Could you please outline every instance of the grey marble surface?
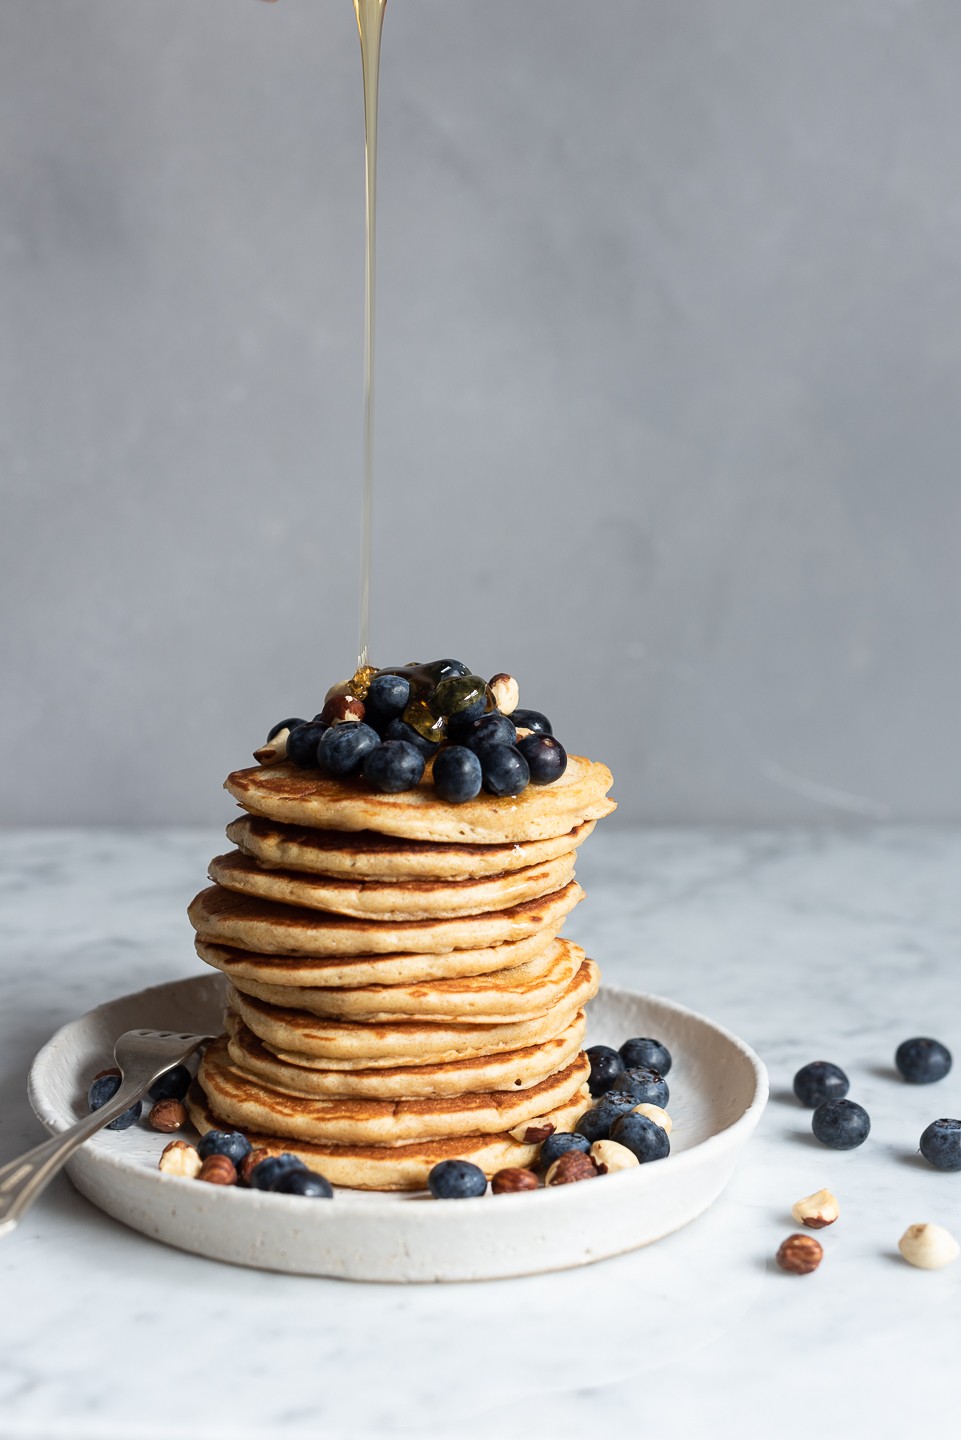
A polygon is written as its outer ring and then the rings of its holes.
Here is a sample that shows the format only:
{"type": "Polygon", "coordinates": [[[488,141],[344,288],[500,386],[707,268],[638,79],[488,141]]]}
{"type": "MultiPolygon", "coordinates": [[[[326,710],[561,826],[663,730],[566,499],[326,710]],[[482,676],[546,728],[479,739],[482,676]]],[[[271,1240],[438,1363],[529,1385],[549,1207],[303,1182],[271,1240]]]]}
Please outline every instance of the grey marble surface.
{"type": "MultiPolygon", "coordinates": [[[[930,1119],[961,1112],[961,1068],[935,1089],[904,1087],[890,1068],[895,1044],[909,1034],[934,1033],[961,1051],[961,830],[889,828],[853,831],[610,831],[593,837],[578,868],[589,897],[568,928],[601,961],[609,981],[668,995],[728,1025],[757,1048],[771,1070],[772,1102],[726,1193],[700,1221],[649,1249],[579,1271],[485,1285],[418,1288],[343,1284],[234,1269],[166,1249],[108,1220],[59,1179],[0,1250],[0,1436],[146,1440],[176,1433],[198,1438],[444,1436],[469,1432],[508,1438],[643,1433],[647,1437],[893,1437],[941,1424],[960,1341],[961,1264],[933,1274],[912,1270],[897,1257],[896,1241],[909,1222],[933,1219],[961,1233],[961,1175],[937,1175],[915,1156],[918,1134],[930,1119]],[[844,1155],[819,1148],[788,1089],[795,1068],[818,1055],[843,1063],[874,1124],[863,1149],[844,1155]],[[843,1216],[823,1237],[827,1255],[818,1274],[801,1280],[781,1275],[770,1257],[792,1226],[790,1203],[825,1184],[839,1195],[843,1216]]],[[[2,919],[0,1038],[0,1162],[42,1138],[23,1094],[32,1055],[58,1025],[109,997],[197,971],[184,910],[220,840],[219,831],[13,831],[0,835],[2,919]]]]}

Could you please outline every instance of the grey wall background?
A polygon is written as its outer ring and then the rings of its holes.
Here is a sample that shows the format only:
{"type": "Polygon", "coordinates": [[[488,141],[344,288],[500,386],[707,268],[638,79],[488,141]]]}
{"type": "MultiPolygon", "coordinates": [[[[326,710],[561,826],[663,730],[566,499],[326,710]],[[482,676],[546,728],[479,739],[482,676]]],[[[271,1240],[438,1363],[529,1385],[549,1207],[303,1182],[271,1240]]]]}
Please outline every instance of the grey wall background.
{"type": "MultiPolygon", "coordinates": [[[[391,0],[383,56],[374,655],[383,663],[455,653],[486,673],[508,668],[570,746],[611,762],[623,818],[686,820],[961,816],[958,539],[961,520],[961,9],[956,0],[604,0],[391,0]]],[[[0,485],[0,677],[0,813],[5,821],[209,821],[227,814],[219,782],[285,713],[314,713],[329,682],[352,669],[356,648],[361,423],[363,207],[359,52],[350,0],[5,1],[0,16],[0,485]]]]}

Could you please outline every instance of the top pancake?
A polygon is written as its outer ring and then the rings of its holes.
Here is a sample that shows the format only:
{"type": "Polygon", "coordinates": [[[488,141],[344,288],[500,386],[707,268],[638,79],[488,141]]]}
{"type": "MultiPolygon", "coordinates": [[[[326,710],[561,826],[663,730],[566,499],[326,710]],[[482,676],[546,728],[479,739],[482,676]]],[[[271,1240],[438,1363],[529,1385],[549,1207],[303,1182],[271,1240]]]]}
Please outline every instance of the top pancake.
{"type": "Polygon", "coordinates": [[[353,832],[321,830],[277,823],[262,817],[245,815],[227,825],[227,836],[241,850],[264,866],[340,878],[393,882],[408,880],[477,880],[543,864],[577,849],[596,827],[593,820],[576,825],[569,833],[532,841],[479,845],[414,841],[367,831],[353,832]]]}
{"type": "Polygon", "coordinates": [[[414,789],[397,793],[374,793],[362,779],[334,779],[289,763],[238,770],[229,775],[224,786],[249,813],[277,821],[319,829],[351,832],[368,831],[422,841],[491,844],[504,844],[565,835],[584,821],[600,819],[616,807],[606,794],[613,782],[610,770],[604,764],[571,754],[564,776],[549,786],[530,785],[517,797],[496,797],[486,793],[457,806],[441,799],[428,778],[414,789]]]}

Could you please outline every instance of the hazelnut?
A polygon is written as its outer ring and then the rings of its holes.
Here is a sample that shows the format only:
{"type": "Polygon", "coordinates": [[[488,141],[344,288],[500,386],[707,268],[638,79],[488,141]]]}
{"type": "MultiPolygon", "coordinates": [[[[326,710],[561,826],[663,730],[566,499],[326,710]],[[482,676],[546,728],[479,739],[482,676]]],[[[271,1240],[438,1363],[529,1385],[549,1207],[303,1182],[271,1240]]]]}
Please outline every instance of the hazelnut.
{"type": "Polygon", "coordinates": [[[100,1070],[93,1078],[95,1080],[109,1076],[115,1076],[122,1079],[122,1073],[119,1067],[113,1066],[100,1070]]]}
{"type": "Polygon", "coordinates": [[[512,1138],[522,1143],[531,1144],[540,1144],[555,1132],[556,1125],[549,1121],[534,1121],[524,1123],[511,1131],[512,1138]]]}
{"type": "Polygon", "coordinates": [[[351,685],[351,680],[345,680],[336,683],[329,688],[325,696],[325,703],[337,696],[349,696],[352,694],[351,685]]]}
{"type": "Polygon", "coordinates": [[[237,1180],[237,1170],[232,1160],[227,1156],[220,1154],[213,1154],[203,1160],[198,1176],[199,1180],[218,1185],[234,1185],[237,1180]]]}
{"type": "Polygon", "coordinates": [[[289,727],[284,727],[262,746],[253,752],[253,756],[262,766],[281,762],[286,758],[287,740],[290,733],[289,727]]]}
{"type": "Polygon", "coordinates": [[[199,1154],[194,1146],[182,1140],[170,1142],[160,1156],[159,1167],[162,1172],[191,1179],[196,1178],[199,1174],[203,1163],[199,1154]]]}
{"type": "Polygon", "coordinates": [[[639,1161],[636,1155],[624,1145],[609,1139],[595,1141],[589,1152],[600,1174],[612,1173],[639,1166],[639,1161]]]}
{"type": "Polygon", "coordinates": [[[778,1266],[787,1273],[796,1274],[808,1274],[817,1269],[823,1257],[822,1245],[811,1235],[797,1233],[791,1235],[782,1243],[777,1252],[776,1259],[778,1266]]]}
{"type": "Polygon", "coordinates": [[[933,1223],[910,1224],[899,1241],[899,1250],[906,1261],[919,1268],[936,1269],[951,1263],[958,1258],[961,1248],[952,1234],[945,1228],[933,1223]]]}
{"type": "Polygon", "coordinates": [[[599,1172],[591,1156],[580,1150],[573,1149],[563,1153],[548,1169],[545,1178],[545,1185],[549,1187],[597,1177],[599,1172]]]}
{"type": "Polygon", "coordinates": [[[517,680],[509,674],[502,672],[496,675],[488,682],[497,710],[506,715],[510,715],[517,707],[519,700],[519,689],[517,680]]]}
{"type": "Polygon", "coordinates": [[[491,1189],[493,1194],[515,1193],[537,1189],[540,1184],[536,1175],[531,1169],[510,1167],[503,1169],[495,1173],[491,1180],[491,1189]]]}
{"type": "Polygon", "coordinates": [[[672,1132],[672,1122],[668,1113],[660,1107],[649,1103],[643,1103],[634,1107],[633,1112],[651,1120],[668,1134],[672,1132]]]}
{"type": "Polygon", "coordinates": [[[791,1213],[796,1222],[801,1223],[813,1229],[823,1228],[835,1222],[839,1215],[839,1205],[835,1196],[826,1188],[800,1200],[793,1205],[791,1213]]]}
{"type": "Polygon", "coordinates": [[[186,1108],[180,1100],[170,1098],[161,1100],[154,1104],[148,1116],[149,1123],[153,1129],[167,1133],[182,1129],[187,1120],[186,1108]]]}
{"type": "Polygon", "coordinates": [[[246,1185],[250,1183],[250,1176],[253,1169],[263,1160],[269,1157],[270,1152],[262,1148],[251,1150],[242,1160],[238,1172],[240,1182],[246,1185]]]}
{"type": "Polygon", "coordinates": [[[360,700],[348,695],[336,695],[327,700],[321,713],[321,721],[330,726],[348,722],[363,722],[365,714],[365,704],[360,700]]]}

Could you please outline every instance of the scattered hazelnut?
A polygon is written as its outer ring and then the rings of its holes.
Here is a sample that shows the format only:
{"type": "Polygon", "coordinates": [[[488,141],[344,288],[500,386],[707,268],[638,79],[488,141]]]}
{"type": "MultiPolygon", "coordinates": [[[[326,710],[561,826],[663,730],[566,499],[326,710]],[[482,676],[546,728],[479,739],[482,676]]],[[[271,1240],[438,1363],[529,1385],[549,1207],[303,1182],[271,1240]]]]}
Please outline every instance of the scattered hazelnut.
{"type": "Polygon", "coordinates": [[[555,1132],[555,1124],[549,1121],[535,1121],[533,1122],[526,1122],[511,1131],[512,1138],[522,1143],[531,1144],[540,1144],[555,1132]]]}
{"type": "Polygon", "coordinates": [[[335,695],[326,701],[321,713],[321,720],[326,724],[331,726],[347,722],[363,722],[365,714],[365,707],[362,701],[349,695],[335,695]]]}
{"type": "Polygon", "coordinates": [[[238,1171],[240,1183],[249,1184],[252,1170],[263,1160],[269,1157],[270,1151],[261,1148],[250,1151],[241,1161],[238,1171]]]}
{"type": "Polygon", "coordinates": [[[813,1229],[823,1228],[835,1222],[839,1215],[839,1205],[835,1196],[826,1188],[800,1200],[793,1205],[791,1213],[796,1222],[801,1223],[813,1229]]]}
{"type": "Polygon", "coordinates": [[[152,1128],[162,1132],[168,1133],[181,1129],[187,1121],[187,1114],[186,1109],[182,1102],[176,1099],[164,1099],[155,1103],[149,1113],[148,1120],[152,1128]]]}
{"type": "Polygon", "coordinates": [[[232,1160],[221,1154],[213,1154],[203,1160],[198,1176],[199,1180],[218,1185],[234,1185],[237,1180],[237,1170],[232,1160]]]}
{"type": "Polygon", "coordinates": [[[651,1120],[668,1134],[672,1132],[672,1121],[668,1113],[662,1108],[650,1103],[642,1103],[633,1108],[633,1112],[651,1120]]]}
{"type": "Polygon", "coordinates": [[[515,1193],[537,1189],[539,1185],[538,1177],[531,1169],[511,1167],[496,1172],[491,1179],[491,1189],[493,1194],[515,1193]]]}
{"type": "Polygon", "coordinates": [[[919,1268],[936,1269],[951,1263],[958,1258],[961,1248],[952,1234],[945,1228],[933,1223],[910,1224],[899,1241],[899,1250],[906,1261],[919,1268]]]}
{"type": "Polygon", "coordinates": [[[778,1266],[787,1273],[796,1274],[808,1274],[817,1269],[823,1257],[823,1250],[821,1245],[812,1235],[796,1233],[791,1235],[782,1243],[777,1252],[776,1259],[778,1266]]]}
{"type": "Polygon", "coordinates": [[[608,1139],[595,1141],[590,1150],[589,1155],[594,1162],[600,1174],[612,1173],[638,1166],[640,1162],[631,1150],[615,1141],[608,1139]]]}
{"type": "Polygon", "coordinates": [[[573,1149],[563,1153],[548,1169],[545,1178],[545,1185],[549,1187],[597,1177],[599,1172],[592,1157],[580,1150],[573,1149]]]}
{"type": "Polygon", "coordinates": [[[182,1140],[178,1140],[167,1144],[160,1158],[159,1169],[165,1173],[193,1179],[199,1175],[203,1163],[198,1152],[194,1146],[182,1140]]]}
{"type": "Polygon", "coordinates": [[[519,690],[518,683],[515,678],[502,671],[490,679],[489,684],[497,710],[506,715],[510,715],[517,707],[519,700],[519,690]]]}
{"type": "Polygon", "coordinates": [[[285,727],[262,746],[253,752],[253,756],[262,766],[281,762],[286,758],[287,740],[290,733],[289,727],[285,727]]]}

